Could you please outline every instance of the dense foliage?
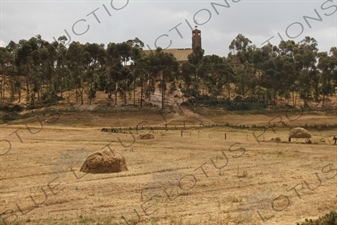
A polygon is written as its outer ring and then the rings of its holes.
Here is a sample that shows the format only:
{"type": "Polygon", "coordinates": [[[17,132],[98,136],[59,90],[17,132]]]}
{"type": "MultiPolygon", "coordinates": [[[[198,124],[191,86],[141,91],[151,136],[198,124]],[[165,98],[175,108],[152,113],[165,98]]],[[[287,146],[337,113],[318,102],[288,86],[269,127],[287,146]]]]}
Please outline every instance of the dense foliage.
{"type": "Polygon", "coordinates": [[[262,109],[277,103],[277,99],[281,97],[291,105],[296,105],[296,96],[302,98],[305,103],[309,99],[320,101],[324,104],[327,97],[334,94],[337,83],[337,47],[332,47],[329,52],[318,52],[318,44],[314,38],[308,37],[298,43],[291,41],[281,41],[278,46],[266,45],[258,49],[249,39],[240,34],[229,45],[230,52],[227,57],[221,57],[216,55],[204,56],[204,50],[199,47],[193,48],[193,53],[188,56],[188,61],[179,64],[173,55],[166,53],[159,48],[149,54],[143,54],[144,43],[137,38],[121,43],[109,43],[106,47],[102,44],[90,43],[82,44],[75,41],[66,46],[67,37],[62,36],[56,41],[50,43],[38,35],[27,40],[21,40],[17,43],[12,41],[5,47],[0,47],[0,108],[7,110],[8,105],[21,103],[24,97],[27,108],[33,108],[55,104],[60,100],[70,97],[64,95],[70,91],[75,91],[76,101],[82,105],[87,98],[91,102],[96,96],[97,92],[105,92],[114,105],[121,104],[128,104],[132,95],[133,105],[143,106],[144,99],[149,98],[156,90],[160,91],[162,98],[162,108],[164,108],[167,94],[179,88],[183,93],[186,100],[185,104],[223,107],[229,110],[241,110],[262,109]]]}

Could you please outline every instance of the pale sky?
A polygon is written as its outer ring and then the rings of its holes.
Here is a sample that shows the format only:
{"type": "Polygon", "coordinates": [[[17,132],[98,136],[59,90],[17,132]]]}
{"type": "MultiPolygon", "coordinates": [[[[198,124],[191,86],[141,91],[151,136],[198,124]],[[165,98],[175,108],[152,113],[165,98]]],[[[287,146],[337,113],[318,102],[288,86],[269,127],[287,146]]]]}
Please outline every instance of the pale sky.
{"type": "Polygon", "coordinates": [[[243,0],[212,0],[208,1],[184,0],[171,1],[167,0],[147,1],[126,0],[86,1],[81,0],[71,1],[61,0],[57,1],[47,0],[42,1],[22,0],[1,0],[1,24],[0,45],[4,47],[12,40],[17,42],[21,39],[29,39],[39,34],[46,40],[50,42],[65,34],[66,29],[72,41],[78,41],[84,44],[88,42],[102,43],[106,45],[110,42],[118,43],[137,37],[154,50],[156,41],[157,46],[165,48],[171,43],[170,48],[191,48],[191,28],[198,24],[202,37],[202,47],[207,55],[216,54],[222,56],[227,56],[229,43],[240,33],[251,40],[258,48],[269,39],[273,45],[278,45],[280,41],[280,36],[285,40],[292,40],[298,42],[309,36],[317,39],[319,51],[328,51],[332,47],[337,45],[337,0],[312,1],[308,0],[304,1],[295,0],[281,1],[271,0],[265,1],[243,0]]]}

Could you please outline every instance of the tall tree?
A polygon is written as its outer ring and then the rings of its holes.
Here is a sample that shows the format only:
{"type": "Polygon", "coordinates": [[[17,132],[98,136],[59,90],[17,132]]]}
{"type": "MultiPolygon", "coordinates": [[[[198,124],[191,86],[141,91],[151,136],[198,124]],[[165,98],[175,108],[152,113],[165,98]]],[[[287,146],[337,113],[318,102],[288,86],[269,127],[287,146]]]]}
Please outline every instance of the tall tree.
{"type": "Polygon", "coordinates": [[[236,86],[236,91],[244,97],[256,86],[256,70],[254,67],[253,56],[253,52],[257,49],[248,38],[241,34],[240,34],[230,43],[229,48],[231,51],[227,57],[232,60],[232,70],[234,73],[237,81],[236,86]]]}
{"type": "MultiPolygon", "coordinates": [[[[0,105],[3,105],[5,97],[6,89],[8,90],[10,88],[11,84],[10,75],[13,75],[13,66],[14,58],[12,54],[5,48],[4,47],[0,47],[0,73],[2,76],[0,82],[0,105]]],[[[12,77],[11,78],[13,81],[12,77]]]]}
{"type": "Polygon", "coordinates": [[[161,109],[165,109],[164,108],[166,97],[167,84],[175,80],[177,76],[179,64],[173,55],[169,53],[164,53],[161,48],[157,48],[155,52],[150,55],[151,63],[151,73],[154,78],[159,82],[159,87],[161,91],[162,101],[161,109]]]}
{"type": "Polygon", "coordinates": [[[150,57],[145,55],[143,55],[137,62],[134,74],[139,79],[140,95],[140,107],[143,107],[143,102],[144,90],[146,90],[148,85],[149,85],[149,80],[151,71],[150,57]]]}
{"type": "Polygon", "coordinates": [[[84,47],[84,62],[86,74],[86,82],[88,83],[88,87],[89,87],[87,91],[89,99],[89,104],[91,104],[92,98],[94,98],[96,94],[96,87],[98,86],[98,82],[97,84],[99,74],[103,73],[105,67],[106,59],[106,52],[103,44],[90,43],[86,43],[84,47]]]}
{"type": "Polygon", "coordinates": [[[325,97],[329,95],[334,93],[335,89],[332,83],[333,76],[335,72],[335,61],[333,55],[329,56],[327,52],[319,52],[318,55],[319,59],[317,67],[321,76],[320,77],[321,87],[320,87],[323,99],[322,104],[323,108],[325,104],[325,97]]]}
{"type": "MultiPolygon", "coordinates": [[[[225,59],[220,57],[216,55],[211,55],[213,56],[208,56],[204,57],[203,64],[205,68],[203,79],[206,84],[208,88],[208,92],[210,93],[212,97],[216,99],[217,97],[223,93],[223,89],[226,83],[229,86],[229,85],[232,79],[232,72],[231,68],[225,59]]],[[[227,88],[229,91],[228,93],[230,94],[230,87],[228,87],[227,88]]]]}
{"type": "Polygon", "coordinates": [[[68,67],[69,69],[70,75],[72,82],[72,86],[74,86],[76,90],[76,100],[77,102],[79,97],[82,106],[84,103],[84,92],[85,86],[84,82],[85,78],[84,76],[85,74],[84,53],[84,46],[78,42],[73,41],[69,46],[67,54],[68,67]]]}
{"type": "Polygon", "coordinates": [[[203,91],[204,89],[204,83],[202,83],[202,76],[203,76],[204,72],[202,63],[203,65],[204,50],[199,46],[195,46],[197,47],[193,48],[193,52],[188,56],[188,62],[183,63],[181,67],[181,76],[184,81],[185,87],[183,91],[185,95],[190,96],[197,97],[200,93],[200,85],[202,84],[203,86],[203,91]]]}
{"type": "Polygon", "coordinates": [[[299,72],[299,85],[301,97],[303,98],[305,106],[307,106],[307,99],[310,95],[312,93],[312,89],[314,89],[314,95],[315,101],[318,101],[319,93],[319,77],[318,72],[316,66],[318,49],[317,48],[317,41],[313,38],[307,36],[303,40],[299,42],[297,54],[294,56],[295,62],[298,66],[299,72]]]}

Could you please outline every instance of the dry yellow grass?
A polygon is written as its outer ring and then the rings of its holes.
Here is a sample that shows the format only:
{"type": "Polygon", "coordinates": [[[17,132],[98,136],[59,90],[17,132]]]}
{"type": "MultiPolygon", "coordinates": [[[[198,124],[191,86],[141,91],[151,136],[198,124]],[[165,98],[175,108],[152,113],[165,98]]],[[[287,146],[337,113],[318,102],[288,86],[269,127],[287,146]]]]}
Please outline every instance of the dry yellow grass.
{"type": "MultiPolygon", "coordinates": [[[[289,143],[268,141],[276,136],[286,141],[290,129],[278,127],[263,133],[259,130],[212,127],[201,129],[198,123],[203,119],[212,120],[212,117],[198,117],[188,113],[184,116],[171,116],[168,120],[170,130],[157,130],[145,129],[133,134],[107,133],[100,131],[102,127],[119,126],[134,126],[145,120],[151,126],[167,123],[157,114],[139,115],[132,113],[111,114],[70,113],[61,115],[59,120],[52,124],[46,122],[38,134],[39,125],[33,118],[19,123],[1,126],[0,140],[8,140],[11,144],[11,149],[5,154],[0,156],[0,212],[2,220],[7,223],[34,224],[123,224],[140,221],[140,224],[291,224],[335,210],[337,206],[336,194],[337,188],[337,148],[328,142],[318,142],[322,138],[327,140],[337,133],[337,129],[326,131],[311,131],[313,141],[319,144],[306,144],[300,140],[289,143]],[[89,154],[109,147],[126,157],[129,171],[113,174],[85,174],[78,171],[89,154]],[[137,141],[137,135],[154,132],[155,139],[137,141]],[[188,121],[196,126],[186,130],[174,129],[174,125],[183,126],[182,121],[188,121]],[[31,131],[27,130],[25,122],[31,131]]],[[[271,119],[262,121],[262,116],[246,115],[245,120],[266,123],[271,119]]],[[[0,155],[8,150],[8,142],[2,141],[0,145],[0,155]]],[[[232,116],[233,120],[240,120],[241,116],[232,116]]],[[[315,115],[315,121],[319,124],[319,115],[315,115]]],[[[322,121],[327,117],[321,116],[322,121]]]]}

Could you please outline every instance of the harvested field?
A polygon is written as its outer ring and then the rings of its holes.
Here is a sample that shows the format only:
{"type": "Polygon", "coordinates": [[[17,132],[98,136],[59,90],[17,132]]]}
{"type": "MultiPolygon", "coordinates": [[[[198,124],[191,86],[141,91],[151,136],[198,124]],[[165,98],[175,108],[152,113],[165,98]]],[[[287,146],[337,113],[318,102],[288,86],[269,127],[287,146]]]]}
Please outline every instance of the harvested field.
{"type": "MultiPolygon", "coordinates": [[[[10,125],[1,125],[0,141],[0,212],[3,224],[131,224],[136,221],[140,224],[295,224],[307,218],[315,218],[337,208],[337,148],[332,139],[337,133],[337,129],[321,130],[310,130],[313,143],[309,144],[300,139],[287,143],[290,127],[279,127],[269,128],[265,131],[258,129],[237,129],[228,127],[160,129],[154,130],[146,129],[131,133],[116,133],[100,132],[105,119],[96,115],[100,122],[81,120],[74,127],[72,123],[67,124],[67,118],[74,119],[76,115],[61,115],[60,120],[50,124],[44,122],[43,129],[31,119],[10,125]],[[126,158],[128,171],[116,173],[93,174],[80,172],[80,168],[90,154],[110,148],[126,158]],[[156,139],[140,140],[136,136],[146,134],[152,131],[156,139]],[[275,142],[270,140],[278,136],[283,141],[275,142]],[[28,123],[29,131],[24,123],[28,123]]],[[[191,121],[196,123],[203,119],[211,120],[213,118],[195,118],[187,113],[185,119],[181,116],[168,120],[169,125],[179,124],[175,121],[191,121]]],[[[123,126],[123,121],[110,116],[110,126],[123,126]]],[[[153,123],[147,122],[148,126],[160,124],[158,117],[153,123]]],[[[254,120],[254,115],[248,115],[245,119],[250,122],[254,120]]],[[[259,123],[268,123],[268,119],[262,122],[263,116],[259,116],[259,123]]],[[[315,115],[315,123],[320,123],[319,115],[315,115]]],[[[138,124],[132,124],[126,120],[125,127],[138,124]]]]}

